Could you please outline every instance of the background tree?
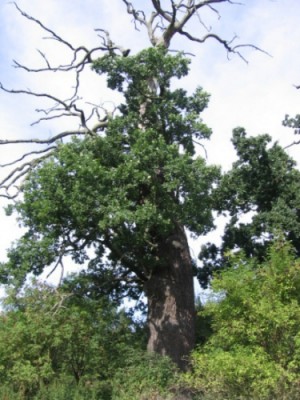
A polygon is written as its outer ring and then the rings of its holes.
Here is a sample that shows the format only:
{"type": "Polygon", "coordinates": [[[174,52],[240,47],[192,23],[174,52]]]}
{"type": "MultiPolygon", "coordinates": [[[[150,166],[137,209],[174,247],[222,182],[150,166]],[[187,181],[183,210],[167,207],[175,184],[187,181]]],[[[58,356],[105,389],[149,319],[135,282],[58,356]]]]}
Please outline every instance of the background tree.
{"type": "Polygon", "coordinates": [[[44,114],[37,122],[68,116],[79,118],[79,129],[60,132],[49,139],[3,140],[1,144],[32,143],[42,145],[42,149],[30,152],[12,163],[15,167],[0,184],[6,197],[14,198],[21,193],[23,198],[15,206],[27,231],[9,253],[9,261],[2,269],[3,280],[9,280],[12,276],[21,282],[29,271],[39,274],[48,264],[61,265],[64,256],[69,255],[79,264],[88,259],[86,249],[92,247],[95,255],[89,265],[92,270],[99,269],[102,283],[113,282],[114,288],[132,292],[144,290],[148,298],[149,350],[169,355],[182,369],[185,365],[184,359],[194,346],[195,317],[193,279],[194,272],[185,230],[187,228],[196,235],[206,233],[212,226],[210,194],[219,171],[214,167],[207,167],[202,157],[195,157],[194,141],[209,137],[210,132],[198,116],[207,105],[208,96],[199,88],[191,97],[182,89],[172,89],[171,79],[184,77],[188,71],[188,61],[180,54],[171,57],[168,50],[174,35],[180,35],[199,43],[214,39],[230,53],[235,53],[242,57],[240,45],[233,45],[232,40],[225,40],[211,31],[206,31],[202,37],[191,35],[187,24],[204,9],[219,12],[213,7],[219,3],[232,3],[228,0],[184,1],[165,4],[151,0],[149,17],[130,2],[123,0],[128,13],[132,15],[135,25],[146,27],[152,47],[130,56],[129,50],[114,43],[108,32],[98,29],[101,43],[97,48],[75,47],[33,17],[28,15],[16,6],[23,16],[37,24],[71,53],[71,61],[55,67],[42,52],[45,67],[34,69],[16,62],[16,67],[32,72],[75,72],[74,94],[65,101],[49,93],[7,88],[1,84],[2,91],[17,94],[24,94],[53,101],[54,106],[40,111],[44,114]],[[108,87],[122,93],[124,99],[120,105],[111,111],[94,104],[89,111],[81,107],[78,97],[81,73],[87,65],[92,65],[97,73],[107,76],[108,87]],[[70,142],[60,143],[71,136],[84,137],[70,142]],[[17,183],[17,192],[11,192],[17,183]]]}
{"type": "Polygon", "coordinates": [[[265,257],[268,246],[278,230],[284,233],[285,237],[292,243],[299,256],[300,252],[300,174],[295,162],[278,143],[271,144],[271,136],[263,135],[248,138],[244,128],[236,128],[233,133],[232,141],[238,157],[231,170],[223,175],[220,185],[216,192],[216,202],[219,212],[229,216],[229,220],[226,225],[220,248],[213,244],[203,246],[200,256],[204,262],[204,268],[199,270],[199,278],[203,285],[206,285],[214,270],[228,266],[226,252],[230,250],[242,249],[247,257],[256,257],[261,260],[265,257]]]}

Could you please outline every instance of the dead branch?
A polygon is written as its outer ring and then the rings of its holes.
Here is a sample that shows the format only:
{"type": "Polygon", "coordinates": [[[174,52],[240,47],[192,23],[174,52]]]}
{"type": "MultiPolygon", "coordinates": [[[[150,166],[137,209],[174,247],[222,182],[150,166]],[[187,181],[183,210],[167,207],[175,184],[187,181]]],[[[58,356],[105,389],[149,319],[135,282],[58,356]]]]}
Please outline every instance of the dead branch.
{"type": "MultiPolygon", "coordinates": [[[[68,72],[72,70],[79,72],[83,70],[85,66],[91,64],[97,57],[93,57],[94,53],[102,51],[109,50],[107,48],[102,46],[96,47],[90,50],[83,46],[80,46],[74,50],[73,57],[68,64],[63,64],[55,66],[52,66],[44,54],[42,57],[45,61],[47,65],[46,67],[35,68],[29,67],[20,63],[13,59],[14,66],[17,68],[23,69],[28,72],[45,72],[49,71],[56,72],[60,71],[61,72],[68,72]],[[82,52],[85,54],[78,60],[78,55],[82,52]]],[[[42,54],[40,50],[37,51],[42,54]]]]}
{"type": "Polygon", "coordinates": [[[102,39],[103,45],[90,49],[88,49],[82,45],[78,47],[73,46],[70,42],[66,40],[50,29],[39,20],[25,13],[15,2],[13,3],[22,16],[40,26],[42,30],[50,34],[50,36],[43,39],[52,39],[67,47],[73,56],[69,63],[55,66],[52,66],[45,53],[40,50],[37,50],[46,64],[46,67],[35,68],[31,68],[14,60],[13,60],[15,68],[20,68],[25,70],[28,72],[46,72],[50,71],[55,72],[59,71],[62,72],[67,72],[74,70],[78,73],[82,71],[86,65],[91,64],[96,58],[93,54],[105,51],[110,53],[114,50],[118,50],[122,55],[126,56],[129,54],[129,50],[115,44],[111,40],[108,32],[102,29],[95,29],[95,31],[105,33],[106,38],[101,35],[97,35],[102,39]],[[83,56],[80,59],[79,57],[83,52],[83,56]]]}
{"type": "Polygon", "coordinates": [[[128,13],[133,16],[135,24],[138,23],[145,26],[147,28],[150,41],[154,46],[161,45],[169,49],[172,38],[177,34],[183,35],[193,42],[203,43],[210,39],[214,39],[224,46],[228,54],[236,54],[244,61],[248,61],[238,49],[245,47],[257,50],[269,55],[267,52],[254,45],[242,44],[231,46],[232,42],[238,37],[235,34],[233,40],[224,40],[216,34],[211,32],[212,28],[207,26],[199,14],[200,9],[205,7],[209,8],[212,12],[216,13],[219,19],[221,18],[218,10],[212,5],[223,3],[241,5],[241,3],[230,0],[204,0],[200,1],[192,0],[183,0],[176,2],[172,0],[170,9],[165,9],[162,5],[160,0],[152,0],[152,4],[155,11],[151,13],[150,17],[147,20],[143,11],[135,8],[133,4],[127,0],[122,0],[126,5],[128,13]],[[201,26],[209,33],[202,37],[196,37],[183,28],[187,26],[187,23],[196,15],[201,26]],[[161,35],[156,37],[156,33],[159,28],[161,35]],[[180,13],[180,19],[178,17],[180,13]]]}
{"type": "Polygon", "coordinates": [[[250,44],[241,44],[234,46],[231,45],[237,37],[238,36],[235,36],[229,41],[223,39],[217,35],[212,33],[210,33],[206,35],[201,38],[198,38],[193,36],[187,32],[182,30],[181,29],[178,33],[187,37],[189,40],[194,41],[199,43],[203,43],[207,41],[209,39],[213,39],[223,45],[227,52],[229,59],[229,54],[234,54],[238,55],[241,59],[247,63],[248,63],[248,61],[238,49],[241,48],[246,48],[244,47],[255,49],[253,50],[259,51],[271,57],[269,53],[262,49],[254,45],[250,44]]]}
{"type": "Polygon", "coordinates": [[[59,296],[59,300],[54,304],[49,313],[53,316],[55,316],[61,309],[66,308],[64,305],[65,301],[74,295],[70,293],[59,293],[58,289],[61,284],[61,281],[60,281],[57,288],[55,290],[56,294],[60,295],[59,296]]]}
{"type": "MultiPolygon", "coordinates": [[[[67,102],[47,93],[36,93],[29,89],[27,90],[21,89],[15,90],[17,89],[9,89],[3,86],[3,85],[0,81],[0,89],[5,92],[7,93],[16,94],[23,94],[35,97],[39,97],[49,99],[55,102],[55,106],[51,109],[55,111],[60,104],[62,106],[64,110],[70,111],[71,116],[72,115],[71,110],[75,108],[74,102],[72,100],[69,105],[67,102]]],[[[74,99],[72,95],[71,100],[74,99]]]]}
{"type": "Polygon", "coordinates": [[[98,34],[98,36],[102,39],[103,43],[103,47],[102,50],[106,50],[111,55],[115,55],[115,51],[118,50],[122,56],[126,57],[129,55],[130,49],[125,48],[122,46],[116,45],[112,40],[108,31],[99,28],[94,30],[97,32],[103,32],[104,35],[98,34]]]}
{"type": "Polygon", "coordinates": [[[299,141],[295,141],[284,147],[284,149],[287,149],[293,146],[298,145],[300,144],[300,139],[299,141]]]}
{"type": "Polygon", "coordinates": [[[52,154],[51,152],[45,155],[26,162],[20,165],[19,165],[15,168],[1,181],[0,182],[0,187],[9,190],[9,188],[17,182],[17,181],[34,167],[39,164],[51,155],[52,154]],[[13,179],[10,181],[11,177],[13,179]]]}
{"type": "Polygon", "coordinates": [[[126,0],[122,0],[125,4],[127,9],[127,13],[133,16],[133,21],[135,25],[135,28],[138,30],[136,23],[137,22],[138,22],[142,25],[148,26],[147,25],[146,19],[144,11],[135,9],[132,3],[126,0]]]}
{"type": "Polygon", "coordinates": [[[52,146],[45,149],[38,151],[32,151],[24,154],[19,158],[11,162],[4,164],[0,164],[0,168],[4,168],[5,167],[14,165],[18,163],[28,157],[31,156],[38,154],[42,154],[48,151],[50,151],[58,148],[56,147],[58,146],[52,146]]]}
{"type": "MultiPolygon", "coordinates": [[[[64,131],[48,139],[21,139],[9,140],[3,139],[5,140],[0,140],[0,145],[15,144],[24,144],[28,143],[43,144],[49,145],[56,142],[61,140],[69,136],[81,135],[85,135],[89,132],[85,129],[79,130],[81,129],[78,130],[64,131]]],[[[103,126],[107,125],[104,121],[103,126]]],[[[100,127],[102,124],[99,123],[100,127]]],[[[92,134],[94,132],[92,131],[91,131],[92,134]]]]}
{"type": "Polygon", "coordinates": [[[41,21],[26,13],[18,6],[16,2],[13,2],[13,3],[22,16],[23,16],[27,19],[32,21],[41,27],[42,29],[50,34],[50,38],[51,38],[58,41],[63,43],[73,51],[75,51],[74,47],[68,42],[58,35],[53,31],[45,26],[41,21]]]}

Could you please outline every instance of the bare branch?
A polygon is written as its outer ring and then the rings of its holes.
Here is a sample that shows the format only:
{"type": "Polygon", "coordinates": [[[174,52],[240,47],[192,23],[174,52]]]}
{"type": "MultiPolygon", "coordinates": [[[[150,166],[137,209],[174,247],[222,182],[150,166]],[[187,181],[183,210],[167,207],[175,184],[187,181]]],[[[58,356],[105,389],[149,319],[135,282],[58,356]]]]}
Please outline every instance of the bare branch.
{"type": "Polygon", "coordinates": [[[0,164],[0,166],[1,168],[14,165],[28,157],[31,156],[38,154],[42,154],[44,153],[52,150],[57,149],[57,146],[52,146],[45,149],[38,151],[33,151],[23,154],[20,158],[8,163],[4,164],[0,164]]]}
{"type": "Polygon", "coordinates": [[[63,255],[61,254],[58,259],[51,271],[47,274],[46,278],[48,279],[55,271],[60,264],[61,266],[62,261],[62,257],[63,255]]]}
{"type": "Polygon", "coordinates": [[[0,194],[0,197],[4,197],[11,200],[19,196],[20,188],[20,183],[17,187],[16,185],[23,177],[26,178],[29,173],[38,165],[48,158],[53,154],[57,147],[53,146],[39,151],[33,151],[25,154],[17,160],[0,166],[0,167],[4,167],[8,166],[17,165],[14,169],[9,172],[0,183],[0,189],[5,191],[7,194],[0,194]],[[36,154],[44,154],[43,156],[35,158],[20,165],[18,163],[30,156],[36,154]],[[16,189],[16,193],[12,196],[9,192],[13,187],[16,189]]]}
{"type": "Polygon", "coordinates": [[[163,10],[160,3],[160,0],[152,0],[152,3],[158,15],[162,16],[165,19],[170,23],[173,23],[174,19],[174,10],[178,9],[177,8],[172,1],[172,5],[173,13],[163,10]]]}
{"type": "Polygon", "coordinates": [[[295,145],[299,145],[300,144],[300,140],[296,141],[295,141],[284,147],[284,149],[290,148],[291,147],[295,145]]]}
{"type": "MultiPolygon", "coordinates": [[[[55,115],[50,116],[42,117],[35,121],[30,124],[32,126],[39,124],[40,122],[52,120],[57,119],[63,117],[69,117],[70,115],[70,113],[66,113],[62,112],[62,113],[55,115]]],[[[37,109],[34,111],[41,112],[46,112],[46,110],[43,110],[37,109]]]]}
{"type": "Polygon", "coordinates": [[[237,37],[238,36],[234,36],[230,41],[223,39],[217,35],[212,33],[210,33],[206,35],[201,38],[195,37],[188,33],[188,32],[181,30],[177,32],[187,37],[189,40],[194,41],[199,43],[203,43],[207,41],[209,39],[213,39],[217,41],[224,46],[227,51],[228,54],[232,53],[233,54],[237,54],[241,59],[247,63],[249,63],[248,62],[242,54],[242,53],[237,50],[240,48],[244,48],[244,47],[253,49],[261,52],[271,57],[271,55],[267,52],[254,45],[250,44],[244,44],[233,46],[231,46],[231,44],[237,37]]]}
{"type": "Polygon", "coordinates": [[[42,29],[50,34],[50,38],[58,41],[62,43],[72,50],[73,51],[75,51],[75,49],[69,42],[65,40],[54,32],[54,31],[48,28],[39,20],[31,16],[26,13],[20,8],[19,7],[16,2],[13,2],[13,3],[22,16],[31,21],[32,21],[41,27],[42,29]]]}
{"type": "MultiPolygon", "coordinates": [[[[51,95],[47,93],[37,93],[30,90],[22,90],[8,89],[4,87],[2,83],[0,83],[0,88],[5,92],[13,94],[23,94],[35,97],[39,97],[49,99],[55,102],[54,106],[47,110],[43,109],[37,109],[36,112],[43,112],[46,116],[39,119],[31,124],[32,125],[37,124],[42,121],[54,119],[64,116],[72,117],[76,117],[80,119],[80,125],[83,130],[79,130],[73,131],[63,132],[55,136],[51,139],[40,141],[34,140],[33,143],[47,143],[49,144],[54,142],[57,140],[70,135],[83,134],[95,134],[98,129],[102,129],[107,126],[107,121],[101,120],[91,129],[88,128],[87,123],[90,117],[86,117],[85,113],[82,109],[77,106],[76,102],[79,98],[74,95],[70,99],[62,100],[55,96],[51,95]],[[49,115],[49,114],[54,112],[59,114],[49,115]]],[[[0,144],[7,144],[7,141],[0,140],[0,144]]],[[[23,140],[22,143],[26,143],[23,140]]]]}
{"type": "MultiPolygon", "coordinates": [[[[46,62],[47,66],[38,68],[31,68],[18,62],[15,60],[13,60],[14,66],[17,68],[23,69],[28,72],[35,72],[33,73],[42,72],[46,72],[50,71],[55,72],[68,72],[72,70],[79,72],[83,70],[86,65],[91,64],[94,60],[92,56],[95,53],[101,51],[107,51],[108,49],[102,46],[96,47],[89,50],[83,46],[81,46],[74,50],[73,57],[69,63],[65,64],[58,65],[54,67],[51,65],[46,56],[42,56],[46,62]],[[82,53],[83,51],[84,55],[78,61],[78,54],[82,53]]],[[[39,49],[38,51],[41,55],[43,54],[39,49]]]]}
{"type": "Polygon", "coordinates": [[[202,147],[203,150],[205,155],[205,159],[208,159],[207,149],[206,149],[205,145],[204,145],[200,142],[194,139],[193,138],[193,142],[199,146],[202,147]]]}
{"type": "Polygon", "coordinates": [[[135,27],[138,31],[137,25],[136,27],[136,22],[138,22],[142,25],[146,25],[146,19],[144,11],[135,9],[132,3],[126,0],[122,0],[124,3],[126,5],[128,14],[132,15],[134,19],[135,27]]]}
{"type": "Polygon", "coordinates": [[[127,12],[133,16],[135,24],[137,22],[147,27],[149,39],[154,46],[160,45],[169,48],[172,39],[177,33],[185,36],[190,40],[200,43],[204,43],[209,38],[213,38],[224,46],[228,53],[236,54],[246,62],[246,59],[238,49],[244,47],[250,47],[269,55],[268,53],[253,45],[240,45],[232,47],[231,42],[223,39],[219,36],[211,32],[212,28],[207,26],[201,17],[199,11],[206,6],[220,18],[220,13],[213,5],[224,3],[239,5],[243,3],[227,0],[204,0],[200,1],[192,0],[170,1],[171,7],[167,8],[162,4],[160,0],[151,0],[154,10],[147,21],[144,14],[141,10],[136,10],[131,2],[123,0],[127,8],[127,12]],[[202,26],[209,34],[202,37],[196,37],[184,29],[189,21],[195,15],[202,26]],[[159,28],[161,32],[160,36],[154,35],[159,28]],[[158,18],[161,22],[156,22],[158,18]]]}
{"type": "Polygon", "coordinates": [[[18,197],[20,192],[20,188],[19,187],[14,185],[15,183],[30,172],[31,168],[29,167],[25,169],[24,170],[24,171],[19,172],[19,169],[17,168],[13,171],[14,177],[14,178],[11,182],[6,185],[5,185],[1,183],[1,189],[5,191],[7,193],[5,194],[0,194],[0,197],[2,197],[6,198],[10,200],[14,199],[18,197]],[[9,192],[14,186],[16,190],[16,191],[14,195],[10,194],[9,192]]]}
{"type": "MultiPolygon", "coordinates": [[[[67,299],[73,296],[73,294],[69,293],[59,293],[57,288],[56,290],[55,288],[55,292],[60,295],[58,296],[60,297],[59,301],[54,304],[50,311],[50,312],[52,315],[53,316],[57,313],[63,308],[65,308],[64,303],[67,299]]],[[[61,280],[58,285],[58,287],[60,286],[61,282],[61,280]]],[[[47,278],[49,277],[48,275],[47,278]]]]}
{"type": "Polygon", "coordinates": [[[0,193],[0,198],[4,198],[11,201],[15,199],[19,196],[19,191],[17,192],[13,195],[6,192],[6,194],[0,193]]]}
{"type": "MultiPolygon", "coordinates": [[[[59,280],[58,287],[60,286],[64,276],[64,265],[63,260],[66,253],[65,245],[63,244],[62,243],[58,257],[57,261],[52,269],[48,274],[46,278],[48,279],[55,271],[59,265],[61,268],[60,278],[59,280]]],[[[62,298],[61,305],[62,303],[66,297],[62,297],[62,298]]],[[[71,295],[67,295],[68,298],[71,295]]]]}
{"type": "Polygon", "coordinates": [[[26,174],[36,166],[47,158],[53,153],[51,152],[43,156],[24,163],[14,169],[1,181],[0,182],[0,187],[8,190],[11,186],[17,182],[20,178],[26,174]],[[13,178],[11,181],[9,180],[13,178]]]}
{"type": "Polygon", "coordinates": [[[0,89],[4,91],[5,92],[13,94],[24,94],[32,96],[37,97],[47,98],[53,101],[58,104],[62,105],[65,108],[63,109],[69,110],[72,106],[72,104],[68,104],[64,101],[54,96],[47,93],[37,93],[30,90],[26,90],[22,89],[18,90],[12,89],[6,89],[0,81],[0,89]]]}
{"type": "MultiPolygon", "coordinates": [[[[66,137],[70,136],[81,135],[86,135],[87,133],[91,133],[94,131],[90,131],[90,132],[86,129],[81,129],[83,130],[78,129],[80,130],[75,130],[65,131],[58,134],[48,139],[23,139],[9,140],[3,139],[5,140],[0,140],[0,145],[15,144],[23,144],[30,143],[43,144],[47,144],[49,145],[66,137]]],[[[103,125],[103,126],[107,126],[107,123],[103,123],[103,125]]],[[[98,125],[102,125],[102,124],[98,124],[98,125]]]]}
{"type": "MultiPolygon", "coordinates": [[[[38,50],[39,53],[45,61],[47,66],[48,71],[50,69],[51,69],[50,63],[49,62],[46,56],[42,51],[38,50]]],[[[17,64],[16,60],[15,63],[16,64],[17,64]]]]}
{"type": "MultiPolygon", "coordinates": [[[[72,58],[70,62],[66,64],[61,64],[56,66],[52,66],[46,55],[42,51],[38,50],[39,53],[46,64],[46,67],[32,68],[18,62],[19,61],[14,60],[14,66],[23,70],[36,73],[39,72],[65,72],[74,71],[76,75],[75,79],[76,80],[74,97],[76,95],[79,87],[79,74],[84,70],[85,66],[93,63],[97,57],[95,53],[104,52],[111,52],[113,46],[113,50],[118,50],[124,56],[128,56],[130,50],[121,46],[116,46],[114,43],[112,47],[108,43],[104,41],[104,45],[88,49],[84,46],[75,47],[71,43],[64,39],[55,32],[47,27],[39,20],[29,15],[25,12],[15,3],[13,3],[22,16],[38,25],[51,36],[46,38],[54,39],[66,47],[72,53],[72,58]]],[[[113,43],[110,40],[109,43],[113,43]]],[[[109,36],[107,32],[105,33],[109,36]]]]}
{"type": "Polygon", "coordinates": [[[110,55],[114,55],[114,51],[117,50],[121,53],[122,56],[126,57],[129,55],[130,49],[125,48],[117,45],[111,40],[109,32],[103,29],[98,29],[100,28],[94,30],[97,32],[102,32],[105,34],[105,38],[103,35],[98,34],[99,37],[102,38],[104,46],[102,49],[108,51],[110,55]]]}

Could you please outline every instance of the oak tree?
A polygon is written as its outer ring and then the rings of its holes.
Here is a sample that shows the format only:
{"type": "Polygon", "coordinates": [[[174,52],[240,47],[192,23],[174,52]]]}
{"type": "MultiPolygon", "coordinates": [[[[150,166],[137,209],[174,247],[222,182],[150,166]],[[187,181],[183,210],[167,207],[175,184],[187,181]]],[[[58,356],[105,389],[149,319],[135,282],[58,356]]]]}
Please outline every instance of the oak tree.
{"type": "MultiPolygon", "coordinates": [[[[9,261],[1,268],[2,281],[17,279],[20,283],[30,271],[38,275],[49,265],[56,267],[63,264],[64,256],[71,256],[79,265],[88,260],[88,275],[98,276],[98,288],[122,296],[135,296],[144,291],[148,300],[149,350],[170,356],[183,369],[186,365],[186,357],[195,346],[194,263],[190,254],[186,229],[197,236],[207,233],[213,226],[211,193],[219,175],[218,168],[206,165],[205,160],[196,154],[195,147],[210,136],[210,130],[202,121],[200,115],[208,104],[208,95],[199,86],[191,96],[183,89],[174,87],[173,81],[188,75],[189,61],[183,52],[170,52],[170,44],[177,35],[199,44],[211,40],[217,41],[228,53],[244,57],[241,51],[245,45],[236,44],[235,37],[226,40],[207,28],[201,17],[201,12],[207,10],[218,15],[217,5],[234,3],[229,0],[217,0],[147,1],[148,11],[137,8],[134,2],[123,0],[125,11],[131,15],[136,29],[147,29],[150,45],[133,55],[129,47],[114,43],[110,33],[102,29],[96,29],[99,39],[99,46],[92,48],[76,47],[32,16],[27,14],[16,5],[19,12],[30,21],[35,23],[71,55],[66,64],[56,65],[41,51],[44,66],[33,68],[15,61],[15,67],[34,73],[52,72],[75,73],[74,94],[66,100],[47,92],[8,88],[1,83],[1,89],[11,94],[22,94],[51,101],[53,105],[47,109],[39,110],[42,114],[37,123],[67,117],[78,118],[78,129],[63,130],[46,139],[0,140],[1,145],[29,143],[42,146],[39,150],[30,151],[9,165],[13,167],[1,183],[2,195],[14,200],[13,209],[17,210],[26,232],[8,252],[9,261]],[[82,74],[87,67],[92,67],[96,74],[107,77],[107,87],[123,95],[120,104],[109,110],[101,104],[93,104],[88,108],[82,106],[78,97],[82,74]],[[189,25],[193,19],[198,22],[199,33],[193,33],[189,25]]],[[[247,45],[258,51],[254,45],[247,45]]]]}

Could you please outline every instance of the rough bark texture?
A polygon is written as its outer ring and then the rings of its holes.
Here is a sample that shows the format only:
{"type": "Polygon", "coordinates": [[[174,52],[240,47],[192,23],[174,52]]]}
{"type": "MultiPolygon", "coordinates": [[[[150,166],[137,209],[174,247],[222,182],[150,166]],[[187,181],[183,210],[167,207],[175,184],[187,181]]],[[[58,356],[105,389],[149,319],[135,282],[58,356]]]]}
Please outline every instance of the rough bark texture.
{"type": "Polygon", "coordinates": [[[146,285],[145,290],[148,300],[148,322],[149,332],[148,351],[154,352],[168,356],[184,371],[187,367],[187,358],[195,344],[195,308],[192,264],[186,235],[183,228],[177,228],[177,232],[169,238],[161,248],[161,256],[165,263],[164,266],[155,270],[146,285]]]}

